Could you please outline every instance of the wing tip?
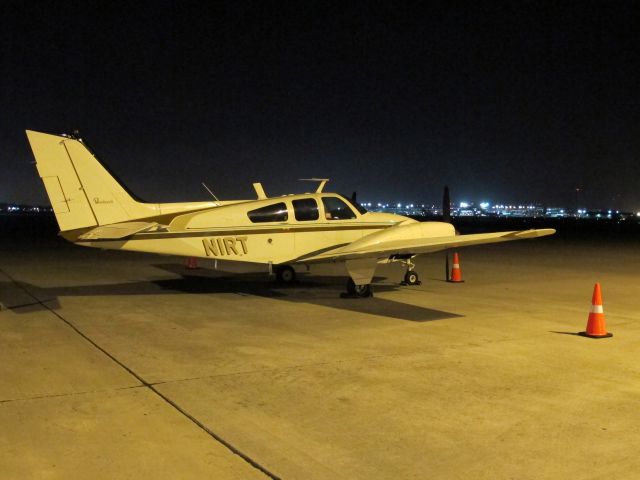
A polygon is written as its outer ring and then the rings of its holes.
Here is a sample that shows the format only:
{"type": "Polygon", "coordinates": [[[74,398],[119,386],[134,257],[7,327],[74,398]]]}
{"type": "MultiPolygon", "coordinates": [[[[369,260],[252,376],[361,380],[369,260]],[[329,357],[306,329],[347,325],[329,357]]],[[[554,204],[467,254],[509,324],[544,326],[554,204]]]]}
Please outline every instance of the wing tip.
{"type": "Polygon", "coordinates": [[[535,238],[552,235],[556,233],[556,229],[552,228],[546,228],[544,229],[534,229],[526,230],[515,232],[515,236],[523,238],[535,238]]]}

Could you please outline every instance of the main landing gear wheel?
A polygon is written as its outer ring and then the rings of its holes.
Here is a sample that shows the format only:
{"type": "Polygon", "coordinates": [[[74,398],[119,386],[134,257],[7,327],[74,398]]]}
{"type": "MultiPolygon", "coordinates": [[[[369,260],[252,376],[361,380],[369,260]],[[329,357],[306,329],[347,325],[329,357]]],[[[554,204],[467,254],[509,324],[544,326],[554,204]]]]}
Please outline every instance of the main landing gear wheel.
{"type": "Polygon", "coordinates": [[[405,273],[403,284],[406,285],[419,285],[422,283],[421,282],[418,275],[416,271],[410,270],[405,273]]]}
{"type": "Polygon", "coordinates": [[[350,277],[347,282],[347,292],[340,294],[341,298],[359,298],[372,297],[373,295],[371,284],[356,285],[350,277]]]}
{"type": "Polygon", "coordinates": [[[291,266],[287,265],[282,265],[277,267],[276,272],[276,282],[283,284],[292,284],[295,280],[296,276],[295,271],[291,266]]]}
{"type": "Polygon", "coordinates": [[[415,265],[412,260],[415,255],[394,256],[392,261],[396,261],[402,263],[406,268],[406,272],[403,281],[399,283],[404,286],[411,285],[421,285],[418,274],[414,271],[415,265]]]}

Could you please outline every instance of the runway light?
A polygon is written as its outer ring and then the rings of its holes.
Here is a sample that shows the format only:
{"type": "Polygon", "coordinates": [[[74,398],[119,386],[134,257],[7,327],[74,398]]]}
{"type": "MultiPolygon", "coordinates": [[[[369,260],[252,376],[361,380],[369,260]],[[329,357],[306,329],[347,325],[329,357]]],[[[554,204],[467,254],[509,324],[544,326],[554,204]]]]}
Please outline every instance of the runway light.
{"type": "Polygon", "coordinates": [[[460,202],[459,206],[461,207],[459,208],[468,208],[469,204],[466,202],[460,202]]]}
{"type": "Polygon", "coordinates": [[[483,202],[479,204],[482,209],[486,209],[488,208],[490,204],[487,202],[483,202]]]}

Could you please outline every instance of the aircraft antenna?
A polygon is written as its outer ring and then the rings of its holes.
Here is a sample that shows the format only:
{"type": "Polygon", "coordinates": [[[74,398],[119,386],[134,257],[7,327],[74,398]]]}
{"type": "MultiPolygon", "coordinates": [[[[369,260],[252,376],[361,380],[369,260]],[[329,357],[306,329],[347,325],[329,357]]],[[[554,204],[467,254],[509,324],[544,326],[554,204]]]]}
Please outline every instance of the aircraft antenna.
{"type": "Polygon", "coordinates": [[[320,193],[322,192],[325,185],[329,180],[328,178],[301,178],[300,181],[307,181],[320,182],[318,187],[316,191],[316,193],[320,193]]]}
{"type": "Polygon", "coordinates": [[[203,181],[202,184],[202,185],[215,200],[219,202],[219,200],[215,195],[208,187],[203,181]]]}

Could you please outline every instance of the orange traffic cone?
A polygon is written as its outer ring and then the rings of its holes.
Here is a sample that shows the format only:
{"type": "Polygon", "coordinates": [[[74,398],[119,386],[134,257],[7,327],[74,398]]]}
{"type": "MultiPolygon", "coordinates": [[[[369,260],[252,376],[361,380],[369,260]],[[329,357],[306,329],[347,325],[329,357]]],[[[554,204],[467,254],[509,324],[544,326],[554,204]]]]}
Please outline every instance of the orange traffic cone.
{"type": "Polygon", "coordinates": [[[592,304],[588,318],[587,328],[585,332],[580,332],[579,335],[580,335],[592,338],[605,338],[610,337],[614,334],[606,332],[605,319],[602,301],[600,283],[595,283],[592,299],[592,304]]]}
{"type": "Polygon", "coordinates": [[[188,257],[187,260],[186,265],[186,269],[192,270],[197,269],[199,269],[196,257],[188,257]]]}
{"type": "Polygon", "coordinates": [[[456,283],[460,283],[464,282],[461,271],[460,266],[458,253],[456,251],[453,255],[453,264],[450,277],[447,282],[456,283]]]}

